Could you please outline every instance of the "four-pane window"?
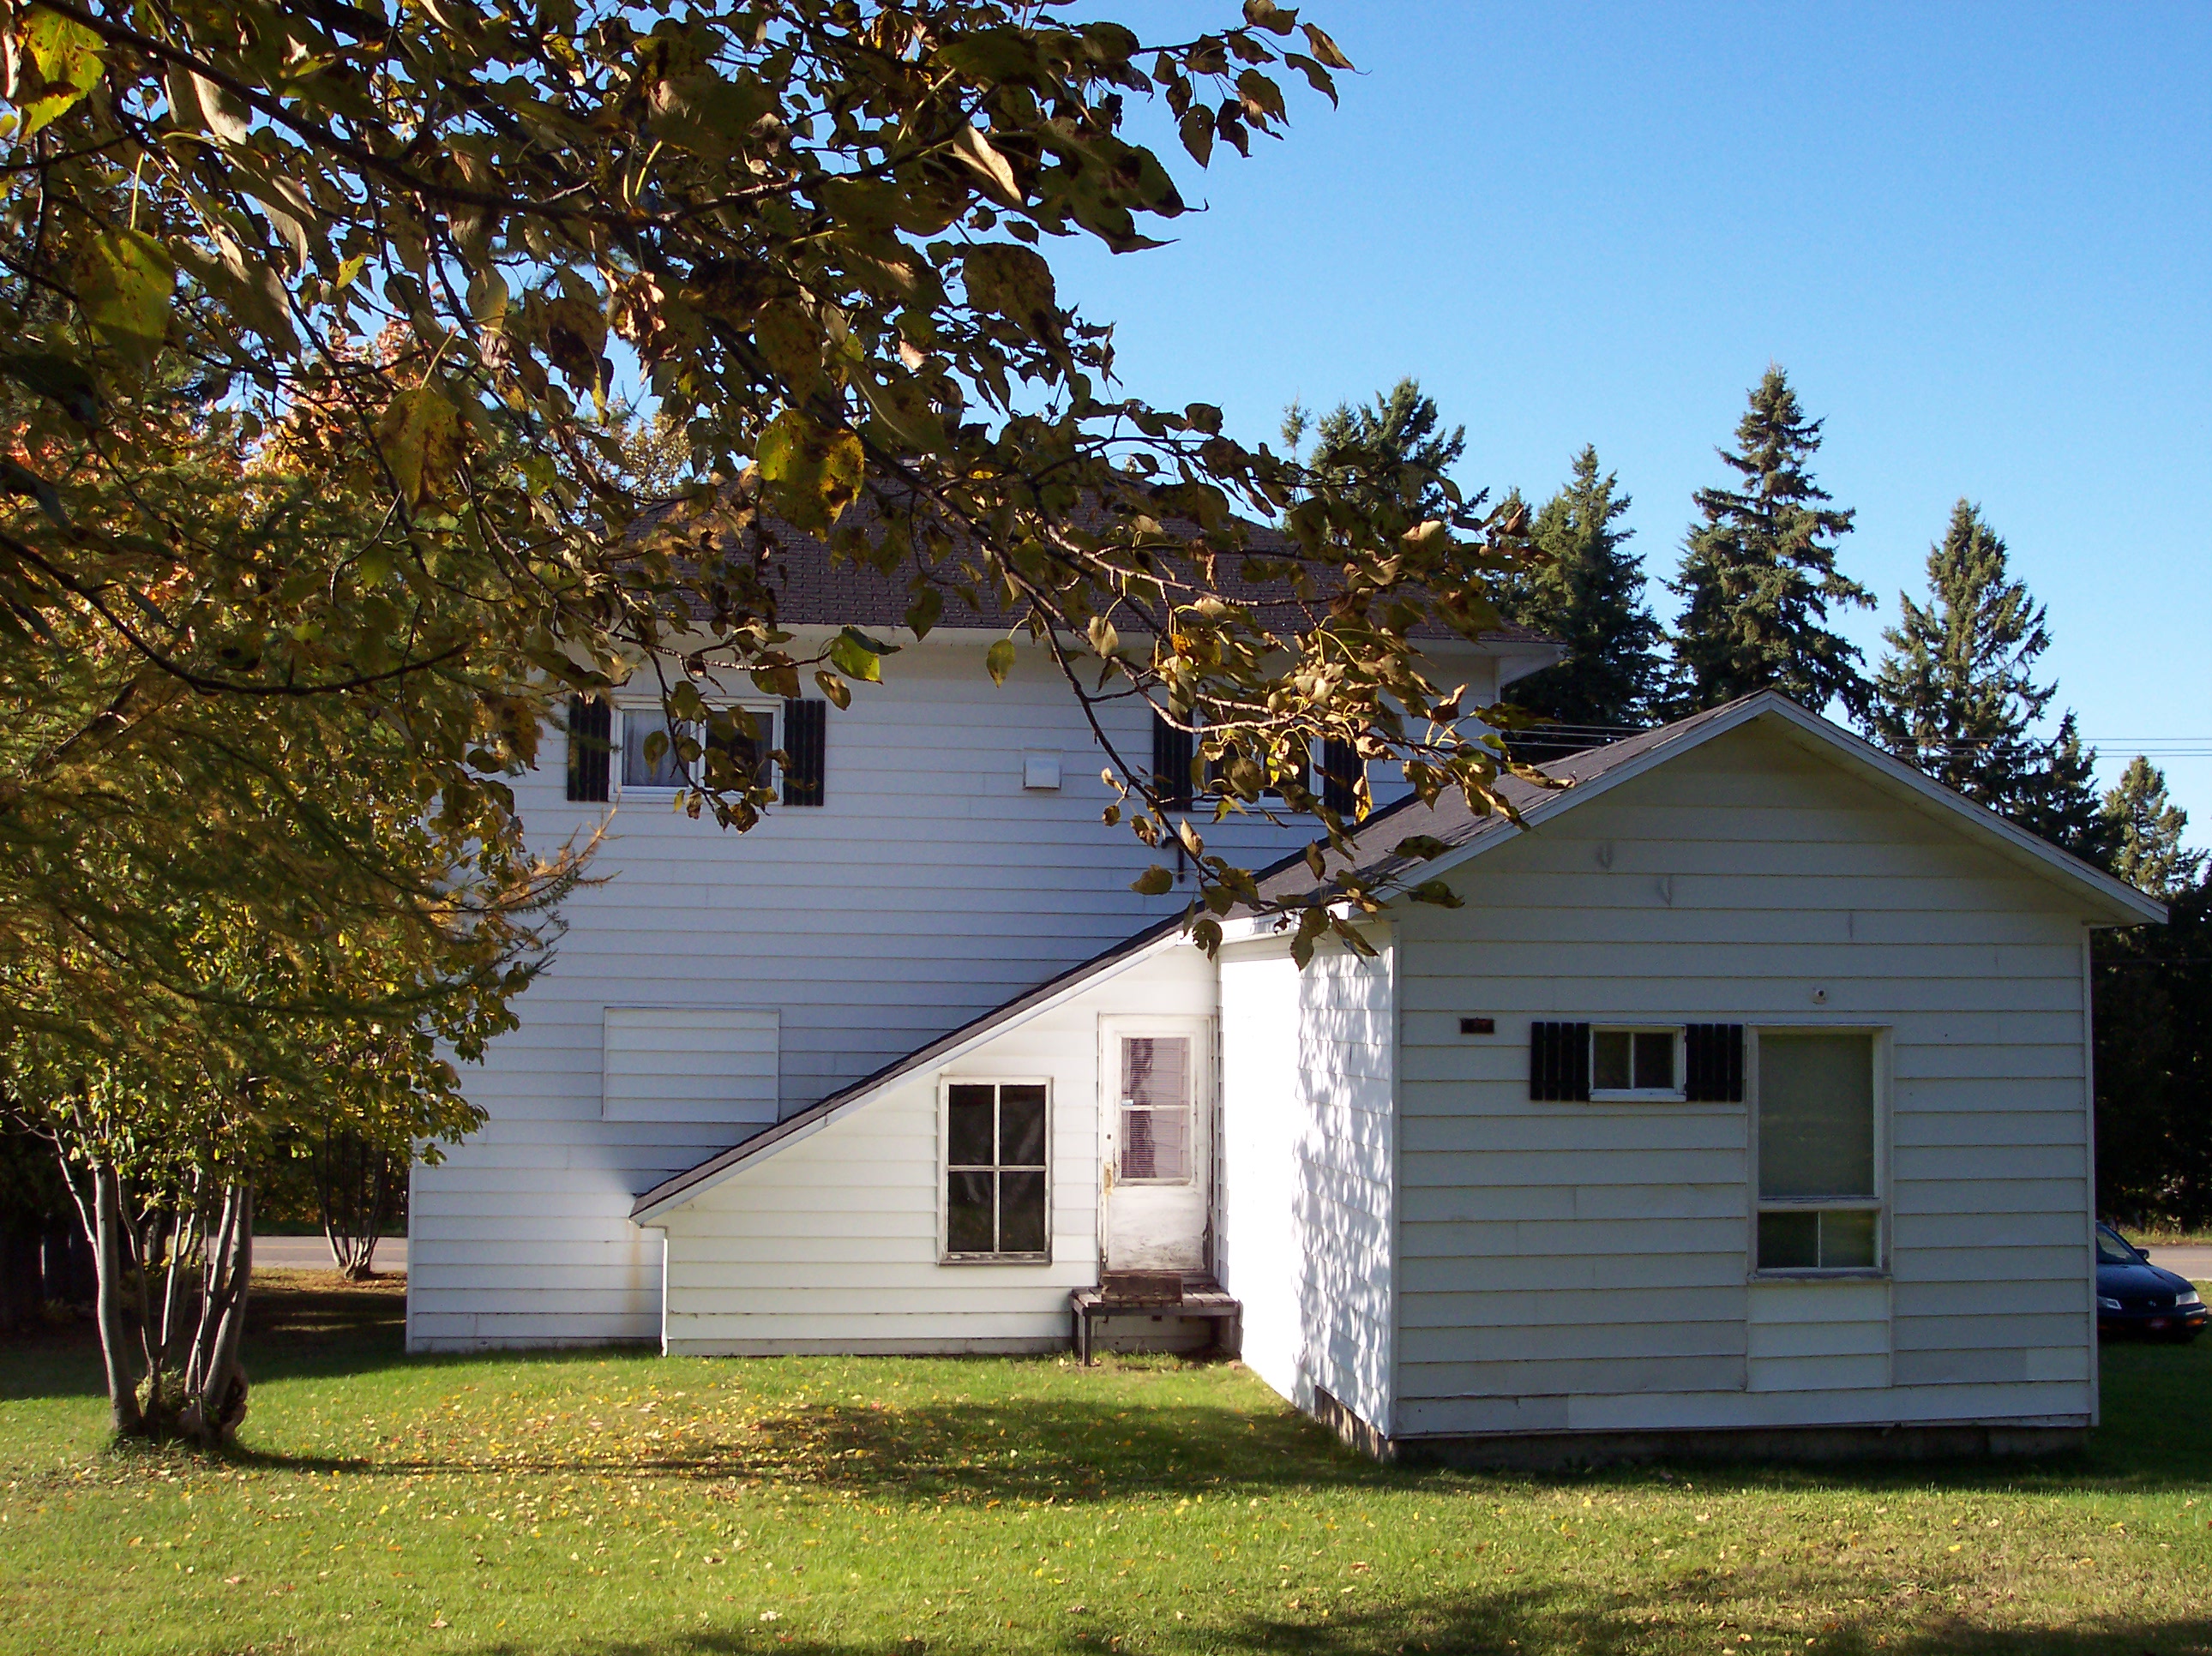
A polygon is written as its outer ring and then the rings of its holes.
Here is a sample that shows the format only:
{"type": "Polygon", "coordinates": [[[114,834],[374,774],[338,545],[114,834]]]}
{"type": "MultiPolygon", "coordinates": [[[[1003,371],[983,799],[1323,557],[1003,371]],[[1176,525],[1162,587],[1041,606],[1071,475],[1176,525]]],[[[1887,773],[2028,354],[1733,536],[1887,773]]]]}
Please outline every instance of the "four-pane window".
{"type": "Polygon", "coordinates": [[[1048,1228],[1047,1184],[1048,1089],[1042,1083],[953,1083],[947,1087],[945,1252],[955,1258],[1041,1259],[1047,1257],[1048,1228]]]}

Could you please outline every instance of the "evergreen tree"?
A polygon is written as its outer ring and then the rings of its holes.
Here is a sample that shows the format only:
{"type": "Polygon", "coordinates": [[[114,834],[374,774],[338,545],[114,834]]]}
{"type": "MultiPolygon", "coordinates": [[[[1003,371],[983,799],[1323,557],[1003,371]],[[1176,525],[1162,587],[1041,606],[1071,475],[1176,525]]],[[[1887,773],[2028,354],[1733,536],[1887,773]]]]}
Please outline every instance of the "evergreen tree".
{"type": "Polygon", "coordinates": [[[1831,605],[1869,606],[1872,597],[1835,568],[1836,541],[1852,528],[1853,513],[1832,508],[1807,467],[1820,445],[1821,422],[1806,418],[1781,367],[1770,365],[1736,430],[1736,451],[1718,450],[1722,459],[1740,476],[1742,488],[1700,489],[1694,497],[1703,518],[1690,531],[1678,579],[1669,587],[1684,603],[1675,635],[1675,699],[1684,713],[1708,707],[1771,686],[1818,713],[1838,698],[1855,717],[1863,712],[1869,695],[1856,647],[1826,627],[1831,605]]]}
{"type": "MultiPolygon", "coordinates": [[[[1575,458],[1572,477],[1535,515],[1530,541],[1540,559],[1510,584],[1501,606],[1510,620],[1557,640],[1567,649],[1563,661],[1515,684],[1510,695],[1515,705],[1567,726],[1625,726],[1645,721],[1661,696],[1662,667],[1657,647],[1664,635],[1644,599],[1642,560],[1626,548],[1633,531],[1616,525],[1632,504],[1611,472],[1601,473],[1595,446],[1586,446],[1575,458]]],[[[1548,752],[1590,746],[1596,733],[1547,735],[1540,728],[1533,740],[1548,752]]]]}
{"type": "Polygon", "coordinates": [[[2169,890],[2169,924],[2094,932],[2097,1170],[2099,1210],[2124,1222],[2158,1222],[2195,1229],[2212,1221],[2212,1135],[2205,1131],[2205,1101],[2212,1097],[2212,883],[2193,883],[2169,890]]]}
{"type": "Polygon", "coordinates": [[[2004,814],[2015,815],[2047,765],[2047,750],[2030,733],[2057,688],[2034,681],[2033,665],[2049,645],[2045,610],[2008,572],[2006,545],[1982,519],[1978,507],[1962,499],[1956,503],[1946,535],[1927,555],[1928,603],[1922,604],[1900,593],[1901,621],[1883,634],[1888,647],[1875,681],[1868,722],[1875,740],[1960,793],[2004,814]]]}
{"type": "Polygon", "coordinates": [[[1365,405],[1342,404],[1315,419],[1297,403],[1285,409],[1281,434],[1285,446],[1295,457],[1310,429],[1315,439],[1304,463],[1312,471],[1343,485],[1354,482],[1361,473],[1395,474],[1392,486],[1427,517],[1449,519],[1462,508],[1446,474],[1465,454],[1465,427],[1458,426],[1445,433],[1436,400],[1423,391],[1418,380],[1408,376],[1365,405]]]}
{"type": "Polygon", "coordinates": [[[2163,772],[2140,755],[2130,762],[2118,784],[2105,796],[2102,810],[2112,841],[2112,872],[2154,896],[2166,899],[2196,883],[2207,859],[2205,852],[2185,850],[2180,841],[2188,820],[2186,812],[2169,801],[2163,772]]]}
{"type": "Polygon", "coordinates": [[[2084,747],[2079,735],[2075,713],[2070,709],[2063,716],[2056,736],[2045,749],[2041,766],[2023,776],[2009,815],[2015,822],[2075,855],[2101,866],[2108,864],[2116,843],[2114,823],[2106,814],[2094,783],[2095,749],[2084,747]]]}

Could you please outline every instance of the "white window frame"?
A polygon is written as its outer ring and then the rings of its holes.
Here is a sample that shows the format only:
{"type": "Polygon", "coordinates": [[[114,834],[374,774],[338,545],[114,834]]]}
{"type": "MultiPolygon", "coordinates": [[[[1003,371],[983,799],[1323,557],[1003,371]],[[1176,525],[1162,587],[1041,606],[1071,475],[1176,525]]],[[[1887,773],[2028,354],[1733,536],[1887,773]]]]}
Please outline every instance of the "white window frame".
{"type": "Polygon", "coordinates": [[[1747,1025],[1746,1083],[1747,1161],[1749,1222],[1747,1256],[1749,1278],[1757,1281],[1858,1281],[1887,1279],[1891,1274],[1891,1221],[1890,1174],[1893,1030],[1891,1026],[1853,1023],[1814,1024],[1747,1025]],[[1850,1034],[1870,1037],[1874,1191],[1873,1197],[1765,1198],[1759,1196],[1760,1041],[1769,1035],[1850,1034]],[[1875,1212],[1875,1262],[1871,1266],[1764,1268],[1759,1265],[1759,1222],[1762,1212],[1875,1212]]]}
{"type": "MultiPolygon", "coordinates": [[[[1588,1060],[1591,1079],[1589,1102],[1684,1102],[1686,1099],[1686,1026],[1656,1022],[1593,1022],[1589,1026],[1588,1060]],[[1596,1084],[1596,1042],[1600,1034],[1668,1034],[1673,1039],[1673,1083],[1669,1088],[1600,1089],[1596,1084]]],[[[1632,1043],[1632,1077],[1634,1071],[1632,1043]]]]}
{"type": "MultiPolygon", "coordinates": [[[[642,714],[657,719],[665,717],[665,709],[659,698],[618,697],[613,701],[610,737],[610,798],[614,798],[626,793],[647,800],[670,800],[687,791],[684,786],[630,784],[626,781],[628,724],[631,717],[642,714]]],[[[744,711],[757,719],[766,718],[769,737],[763,750],[775,751],[782,735],[782,703],[761,697],[710,695],[702,697],[709,711],[744,711]]],[[[781,765],[769,760],[763,774],[766,786],[781,790],[781,765]]]]}
{"type": "MultiPolygon", "coordinates": [[[[986,1075],[945,1073],[939,1079],[937,1137],[934,1167],[938,1263],[957,1266],[1036,1266],[1052,1264],[1054,1237],[1055,1193],[1054,1139],[1056,1119],[1055,1089],[1051,1077],[1042,1075],[986,1075]],[[950,1092],[954,1086],[983,1086],[997,1089],[1011,1086],[1038,1086],[1045,1094],[1044,1144],[1044,1205],[1045,1248],[1040,1253],[954,1253],[950,1247],[948,1183],[952,1168],[950,1161],[950,1092]]],[[[993,1163],[993,1171],[1000,1171],[1003,1164],[993,1163]]]]}

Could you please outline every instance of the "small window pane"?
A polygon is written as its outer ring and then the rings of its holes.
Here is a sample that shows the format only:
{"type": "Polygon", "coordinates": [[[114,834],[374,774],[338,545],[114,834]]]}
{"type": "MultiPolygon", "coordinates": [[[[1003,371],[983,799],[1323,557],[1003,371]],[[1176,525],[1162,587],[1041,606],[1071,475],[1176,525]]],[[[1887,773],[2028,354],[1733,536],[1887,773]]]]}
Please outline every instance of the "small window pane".
{"type": "Polygon", "coordinates": [[[1632,1038],[1628,1031],[1598,1030],[1592,1034],[1592,1057],[1591,1087],[1593,1090],[1627,1090],[1632,1084],[1632,1038]]]}
{"type": "Polygon", "coordinates": [[[1045,1089],[1041,1086],[1007,1086],[1000,1089],[1000,1163],[1005,1167],[1042,1167],[1045,1162],[1045,1089]]]}
{"type": "Polygon", "coordinates": [[[1189,1177],[1188,1113],[1182,1110],[1125,1109],[1122,1113],[1121,1177],[1133,1180],[1182,1180],[1189,1177]]]}
{"type": "Polygon", "coordinates": [[[1759,1041],[1759,1185],[1761,1198],[1872,1197],[1875,1194],[1871,1037],[1862,1034],[1765,1034],[1759,1041]]]}
{"type": "Polygon", "coordinates": [[[1634,1086],[1639,1089],[1671,1090],[1674,1085],[1674,1034],[1671,1032],[1640,1032],[1634,1035],[1634,1086]]]}
{"type": "Polygon", "coordinates": [[[1876,1215],[1870,1211],[1845,1211],[1830,1210],[1820,1213],[1820,1265],[1826,1269],[1863,1269],[1873,1267],[1876,1262],[1876,1215]]]}
{"type": "Polygon", "coordinates": [[[1820,1214],[1816,1211],[1760,1212],[1758,1222],[1758,1265],[1760,1270],[1814,1269],[1820,1265],[1820,1214]]]}
{"type": "Polygon", "coordinates": [[[662,708],[624,708],[622,717],[623,740],[623,781],[626,787],[673,787],[682,785],[681,768],[673,740],[669,738],[669,729],[662,708]],[[647,750],[649,740],[656,735],[664,738],[654,758],[648,759],[647,750]]]}
{"type": "Polygon", "coordinates": [[[947,1248],[953,1253],[994,1252],[993,1205],[994,1174],[986,1172],[951,1172],[947,1178],[947,1248]]]}
{"type": "Polygon", "coordinates": [[[986,1085],[957,1085],[949,1089],[948,1165],[954,1167],[988,1167],[993,1163],[994,1126],[993,1122],[994,1088],[986,1085]]]}
{"type": "Polygon", "coordinates": [[[1188,1038],[1132,1038],[1122,1040],[1122,1100],[1136,1105],[1182,1107],[1188,1102],[1188,1088],[1190,1042],[1188,1038]]]}
{"type": "Polygon", "coordinates": [[[1041,1253],[1046,1251],[1046,1180],[1042,1172],[1014,1172],[1000,1174],[1000,1234],[998,1252],[1012,1253],[1041,1253]]]}
{"type": "Polygon", "coordinates": [[[750,786],[757,780],[765,754],[774,747],[772,713],[748,712],[743,709],[730,709],[732,732],[726,740],[718,736],[711,719],[703,731],[703,745],[708,754],[726,755],[737,786],[750,786]]]}

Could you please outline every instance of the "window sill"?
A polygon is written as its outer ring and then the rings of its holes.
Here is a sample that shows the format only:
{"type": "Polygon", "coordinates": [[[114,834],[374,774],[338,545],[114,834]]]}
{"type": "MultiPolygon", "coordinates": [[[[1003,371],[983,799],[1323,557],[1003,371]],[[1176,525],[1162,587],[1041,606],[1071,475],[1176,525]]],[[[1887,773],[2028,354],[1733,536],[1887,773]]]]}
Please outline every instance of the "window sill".
{"type": "Polygon", "coordinates": [[[1591,1089],[1589,1099],[1589,1102],[1680,1103],[1688,1101],[1683,1090],[1638,1089],[1591,1089]]]}
{"type": "Polygon", "coordinates": [[[1747,1279],[1753,1283],[1773,1282],[1881,1281],[1889,1279],[1890,1272],[1884,1267],[1845,1267],[1835,1268],[1802,1267],[1755,1269],[1747,1279]]]}
{"type": "Polygon", "coordinates": [[[1051,1254],[1046,1253],[1012,1254],[940,1254],[939,1265],[957,1266],[1020,1265],[1026,1266],[1049,1265],[1052,1262],[1051,1254]]]}

